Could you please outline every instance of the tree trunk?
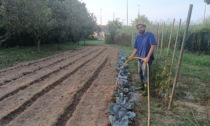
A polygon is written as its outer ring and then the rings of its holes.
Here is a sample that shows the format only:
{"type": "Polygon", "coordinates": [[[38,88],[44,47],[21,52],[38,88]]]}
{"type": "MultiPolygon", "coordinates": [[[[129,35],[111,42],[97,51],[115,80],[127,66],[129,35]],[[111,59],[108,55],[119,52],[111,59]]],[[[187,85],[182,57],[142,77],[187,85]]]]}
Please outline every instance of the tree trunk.
{"type": "Polygon", "coordinates": [[[40,39],[38,39],[37,48],[38,51],[40,51],[40,43],[41,43],[40,39]]]}
{"type": "Polygon", "coordinates": [[[1,41],[0,39],[0,47],[1,47],[3,43],[7,41],[11,36],[11,34],[10,33],[6,33],[4,36],[0,37],[1,41]]]}

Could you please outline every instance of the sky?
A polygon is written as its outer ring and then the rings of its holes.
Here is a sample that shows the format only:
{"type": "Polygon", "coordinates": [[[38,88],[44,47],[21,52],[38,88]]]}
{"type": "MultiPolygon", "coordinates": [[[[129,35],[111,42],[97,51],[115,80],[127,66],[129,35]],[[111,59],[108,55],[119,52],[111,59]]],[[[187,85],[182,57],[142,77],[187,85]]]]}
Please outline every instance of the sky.
{"type": "MultiPolygon", "coordinates": [[[[193,10],[191,20],[193,22],[198,22],[203,20],[204,18],[204,11],[205,5],[204,0],[128,0],[128,24],[130,25],[132,21],[133,20],[137,17],[138,13],[145,15],[149,18],[149,20],[154,22],[171,21],[175,18],[178,22],[179,19],[186,20],[188,12],[189,6],[191,4],[193,4],[193,10]]],[[[101,20],[99,19],[102,19],[102,25],[105,25],[110,21],[117,18],[125,25],[127,24],[127,0],[80,0],[85,3],[87,8],[90,13],[94,13],[97,19],[97,23],[100,24],[101,20]],[[101,17],[100,15],[101,12],[101,17]]],[[[206,17],[210,15],[210,5],[206,5],[206,17]]]]}

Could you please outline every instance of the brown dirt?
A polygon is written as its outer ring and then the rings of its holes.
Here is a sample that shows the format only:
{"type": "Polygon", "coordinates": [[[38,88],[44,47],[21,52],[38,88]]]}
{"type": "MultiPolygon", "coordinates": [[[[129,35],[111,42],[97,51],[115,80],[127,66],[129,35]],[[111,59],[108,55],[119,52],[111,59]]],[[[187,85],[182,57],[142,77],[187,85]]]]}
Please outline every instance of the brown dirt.
{"type": "MultiPolygon", "coordinates": [[[[90,52],[91,51],[87,51],[87,53],[82,53],[78,52],[78,55],[73,57],[71,57],[62,62],[54,64],[55,65],[49,66],[48,66],[40,70],[24,76],[14,81],[8,83],[4,85],[0,86],[0,101],[1,101],[5,98],[9,96],[10,96],[20,90],[22,90],[26,88],[31,85],[33,85],[36,83],[38,83],[44,79],[49,77],[49,76],[59,72],[63,69],[65,69],[73,64],[75,64],[75,62],[80,62],[81,58],[83,58],[89,55],[94,53],[95,50],[99,50],[97,49],[95,49],[90,52]]],[[[44,62],[41,64],[47,64],[48,61],[44,62]]],[[[33,65],[32,67],[34,67],[33,65]]],[[[38,65],[37,67],[39,67],[38,65]]]]}
{"type": "MultiPolygon", "coordinates": [[[[53,65],[62,61],[70,57],[75,55],[78,54],[72,51],[68,51],[66,52],[52,56],[42,59],[41,59],[34,61],[23,63],[17,65],[10,68],[4,69],[5,70],[0,70],[0,85],[5,85],[5,84],[18,79],[19,78],[26,75],[37,71],[45,67],[53,65]],[[45,62],[45,64],[42,63],[45,62]]],[[[87,51],[85,50],[80,50],[83,51],[87,51]]]]}
{"type": "Polygon", "coordinates": [[[107,106],[112,97],[115,86],[115,82],[116,72],[114,67],[117,60],[118,49],[107,47],[87,47],[81,49],[53,56],[32,62],[20,64],[11,68],[0,71],[0,94],[0,126],[8,125],[9,126],[64,126],[66,125],[71,126],[104,126],[108,125],[108,115],[107,106]]]}
{"type": "Polygon", "coordinates": [[[115,79],[116,73],[112,66],[114,66],[116,62],[115,58],[117,57],[117,54],[113,49],[109,51],[114,52],[112,55],[110,55],[106,68],[102,69],[101,73],[100,73],[95,81],[93,81],[92,86],[88,89],[86,94],[81,98],[81,101],[74,113],[72,118],[67,122],[67,126],[101,126],[108,125],[109,123],[107,119],[108,114],[107,107],[111,97],[112,97],[114,89],[115,89],[115,79]]]}

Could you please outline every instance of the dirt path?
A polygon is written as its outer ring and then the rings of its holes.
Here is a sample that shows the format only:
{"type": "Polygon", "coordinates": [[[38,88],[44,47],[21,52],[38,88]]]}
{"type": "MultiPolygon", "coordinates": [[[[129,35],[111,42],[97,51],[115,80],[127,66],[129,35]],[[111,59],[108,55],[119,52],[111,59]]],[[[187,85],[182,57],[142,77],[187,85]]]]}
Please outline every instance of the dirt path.
{"type": "Polygon", "coordinates": [[[19,64],[18,66],[0,71],[0,78],[1,82],[0,87],[0,126],[6,126],[4,125],[13,126],[63,126],[67,125],[70,126],[89,126],[97,125],[106,126],[108,123],[107,106],[112,96],[115,86],[115,79],[116,73],[114,67],[117,60],[118,49],[107,47],[87,47],[72,52],[68,52],[53,56],[43,59],[28,63],[19,64]],[[2,73],[8,73],[12,76],[5,75],[2,73]],[[12,80],[10,81],[4,81],[6,80],[12,80]]]}

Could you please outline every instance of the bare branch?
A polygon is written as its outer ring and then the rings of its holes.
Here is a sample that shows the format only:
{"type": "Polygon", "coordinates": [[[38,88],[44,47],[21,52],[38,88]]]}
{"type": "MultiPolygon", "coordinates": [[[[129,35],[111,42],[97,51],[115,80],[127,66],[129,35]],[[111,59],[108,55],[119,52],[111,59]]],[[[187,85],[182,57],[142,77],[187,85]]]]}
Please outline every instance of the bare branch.
{"type": "Polygon", "coordinates": [[[10,32],[7,32],[4,36],[0,36],[0,39],[3,39],[9,35],[10,35],[10,32]]]}
{"type": "Polygon", "coordinates": [[[12,34],[11,35],[8,31],[8,35],[7,33],[4,35],[2,40],[0,40],[0,48],[2,44],[10,38],[12,34]]]}

